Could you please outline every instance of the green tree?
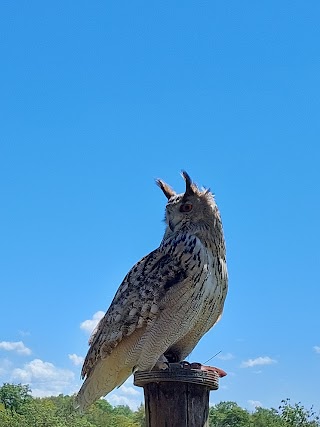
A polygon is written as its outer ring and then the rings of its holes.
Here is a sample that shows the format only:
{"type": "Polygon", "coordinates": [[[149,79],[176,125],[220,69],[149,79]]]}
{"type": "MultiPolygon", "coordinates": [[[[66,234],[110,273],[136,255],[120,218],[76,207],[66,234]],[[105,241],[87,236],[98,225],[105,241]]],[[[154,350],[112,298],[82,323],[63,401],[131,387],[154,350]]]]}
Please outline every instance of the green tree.
{"type": "Polygon", "coordinates": [[[90,406],[90,407],[86,412],[84,416],[86,419],[96,427],[105,427],[110,425],[112,419],[113,409],[112,405],[103,399],[100,399],[90,406]]]}
{"type": "Polygon", "coordinates": [[[255,411],[251,416],[251,425],[255,427],[287,427],[285,423],[281,418],[278,413],[277,410],[273,409],[267,409],[259,407],[257,407],[255,411]]]}
{"type": "Polygon", "coordinates": [[[134,413],[133,416],[133,420],[141,427],[145,427],[146,425],[145,413],[145,409],[144,404],[141,404],[138,408],[134,413]]]}
{"type": "Polygon", "coordinates": [[[310,409],[306,409],[300,402],[293,405],[290,403],[290,399],[286,399],[281,401],[278,412],[281,419],[285,422],[287,427],[316,427],[320,426],[320,422],[319,416],[317,416],[312,407],[310,409]]]}
{"type": "Polygon", "coordinates": [[[23,406],[27,403],[32,399],[31,395],[31,391],[28,385],[23,385],[19,384],[15,385],[14,384],[4,383],[2,387],[0,387],[0,401],[4,406],[7,411],[10,411],[13,417],[14,412],[18,413],[22,410],[23,406]]]}
{"type": "Polygon", "coordinates": [[[123,415],[127,417],[132,418],[133,414],[133,413],[129,406],[127,405],[119,405],[115,407],[114,406],[113,413],[116,415],[123,415]]]}
{"type": "Polygon", "coordinates": [[[126,416],[121,414],[116,414],[112,416],[110,423],[108,426],[109,427],[139,427],[139,424],[135,423],[133,420],[126,416]]]}
{"type": "Polygon", "coordinates": [[[104,399],[100,399],[91,406],[85,414],[84,416],[90,423],[96,427],[141,427],[141,425],[134,417],[134,412],[126,405],[121,405],[114,407],[104,399]]]}
{"type": "Polygon", "coordinates": [[[209,427],[245,427],[250,426],[250,415],[248,411],[241,408],[234,402],[221,402],[214,406],[210,408],[209,413],[209,427]]]}
{"type": "Polygon", "coordinates": [[[0,411],[0,426],[3,427],[27,427],[31,426],[26,422],[24,416],[15,413],[11,414],[7,411],[0,411]]]}
{"type": "MultiPolygon", "coordinates": [[[[74,396],[59,395],[54,397],[34,398],[30,395],[30,387],[5,383],[0,389],[0,427],[145,427],[145,413],[143,404],[134,413],[128,406],[122,405],[114,407],[104,399],[99,400],[89,408],[83,416],[74,407],[74,396]]],[[[209,427],[320,427],[320,421],[313,408],[307,409],[299,403],[291,404],[290,399],[282,400],[278,409],[257,408],[252,414],[240,407],[234,402],[221,402],[209,409],[209,427]]]]}

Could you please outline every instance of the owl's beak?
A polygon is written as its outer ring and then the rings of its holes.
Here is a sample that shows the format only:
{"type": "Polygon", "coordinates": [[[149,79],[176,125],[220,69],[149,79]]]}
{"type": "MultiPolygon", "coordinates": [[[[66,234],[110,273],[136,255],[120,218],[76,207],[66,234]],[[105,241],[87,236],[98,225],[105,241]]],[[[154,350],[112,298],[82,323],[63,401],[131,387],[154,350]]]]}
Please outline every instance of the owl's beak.
{"type": "Polygon", "coordinates": [[[169,220],[168,224],[171,231],[174,231],[174,225],[173,221],[169,220]]]}

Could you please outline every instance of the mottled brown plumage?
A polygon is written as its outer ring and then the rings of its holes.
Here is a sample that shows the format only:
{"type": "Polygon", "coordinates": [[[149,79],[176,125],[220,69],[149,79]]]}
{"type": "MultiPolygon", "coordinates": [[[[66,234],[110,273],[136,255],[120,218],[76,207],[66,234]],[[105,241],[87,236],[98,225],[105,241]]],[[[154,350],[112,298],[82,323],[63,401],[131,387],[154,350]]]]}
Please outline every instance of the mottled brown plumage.
{"type": "Polygon", "coordinates": [[[187,187],[185,192],[177,195],[163,180],[157,180],[157,184],[161,188],[168,200],[166,208],[166,228],[163,240],[158,248],[143,258],[129,271],[119,288],[108,310],[91,336],[89,350],[82,369],[82,375],[85,380],[77,396],[77,405],[83,409],[121,384],[136,370],[151,370],[159,360],[181,361],[191,352],[201,338],[220,318],[227,292],[227,275],[225,245],[220,215],[212,194],[209,190],[200,190],[191,180],[187,173],[182,172],[187,187]]]}

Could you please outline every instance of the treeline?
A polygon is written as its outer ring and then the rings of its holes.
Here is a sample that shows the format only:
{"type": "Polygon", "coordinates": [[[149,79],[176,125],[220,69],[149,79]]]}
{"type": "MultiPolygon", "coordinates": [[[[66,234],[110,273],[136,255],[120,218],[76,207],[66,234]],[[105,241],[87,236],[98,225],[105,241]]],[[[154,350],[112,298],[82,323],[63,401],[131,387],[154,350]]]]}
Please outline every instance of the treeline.
{"type": "Polygon", "coordinates": [[[4,383],[0,390],[0,427],[104,427],[108,426],[113,427],[140,427],[144,425],[144,411],[143,404],[137,411],[133,411],[127,406],[118,406],[114,407],[105,400],[99,400],[82,416],[74,407],[74,396],[63,395],[40,398],[35,398],[31,396],[31,391],[28,385],[15,384],[4,383]]]}
{"type": "MultiPolygon", "coordinates": [[[[142,404],[136,411],[132,411],[128,406],[113,406],[103,399],[98,401],[83,415],[74,409],[74,396],[61,395],[53,397],[35,398],[31,396],[31,391],[28,385],[4,383],[0,390],[0,427],[145,427],[145,421],[144,408],[142,404]]],[[[293,405],[288,399],[283,401],[277,409],[256,408],[254,412],[250,412],[242,408],[233,402],[222,402],[210,408],[209,417],[209,427],[320,427],[319,418],[312,409],[307,409],[299,403],[293,405]]]]}

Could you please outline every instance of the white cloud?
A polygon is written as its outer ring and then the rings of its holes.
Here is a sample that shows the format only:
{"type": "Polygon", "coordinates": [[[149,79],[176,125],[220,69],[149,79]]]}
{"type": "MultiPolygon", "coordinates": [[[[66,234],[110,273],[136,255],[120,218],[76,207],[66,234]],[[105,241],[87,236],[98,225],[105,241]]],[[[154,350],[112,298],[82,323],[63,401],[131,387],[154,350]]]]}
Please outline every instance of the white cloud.
{"type": "Polygon", "coordinates": [[[35,359],[28,363],[22,368],[15,368],[12,372],[11,379],[24,383],[28,383],[32,390],[32,394],[38,397],[53,395],[57,395],[61,393],[69,393],[71,387],[74,391],[74,386],[72,382],[74,378],[74,373],[70,370],[58,368],[53,364],[49,362],[45,362],[39,359],[35,359]]]}
{"type": "Polygon", "coordinates": [[[69,354],[68,356],[71,361],[72,361],[75,366],[83,365],[82,364],[84,360],[84,357],[76,355],[77,354],[69,354]]]}
{"type": "Polygon", "coordinates": [[[257,400],[249,400],[247,401],[250,406],[254,408],[261,407],[263,406],[261,402],[257,400]]]}
{"type": "Polygon", "coordinates": [[[13,342],[4,341],[0,342],[0,349],[8,351],[14,351],[18,353],[18,354],[29,355],[31,354],[31,350],[27,347],[26,347],[22,341],[14,342],[13,342]]]}
{"type": "Polygon", "coordinates": [[[134,387],[130,386],[129,387],[124,384],[119,388],[119,389],[123,394],[131,396],[140,396],[141,393],[136,389],[134,387]]]}
{"type": "Polygon", "coordinates": [[[225,361],[234,359],[236,357],[232,354],[230,353],[221,353],[216,356],[216,357],[221,360],[225,361]]]}
{"type": "Polygon", "coordinates": [[[4,376],[8,374],[8,372],[10,372],[12,368],[12,362],[8,359],[1,359],[0,362],[0,376],[4,376]]]}
{"type": "Polygon", "coordinates": [[[99,311],[95,313],[94,312],[92,319],[89,319],[84,321],[80,324],[80,328],[85,331],[89,333],[93,333],[92,332],[96,327],[99,322],[104,315],[105,314],[103,311],[99,311]]]}
{"type": "Polygon", "coordinates": [[[118,393],[114,393],[107,396],[107,401],[113,405],[114,406],[122,405],[126,405],[130,407],[131,410],[136,410],[140,406],[143,401],[143,398],[141,394],[141,399],[135,399],[125,396],[121,395],[118,393]]]}
{"type": "Polygon", "coordinates": [[[113,406],[124,405],[128,405],[130,408],[135,409],[136,407],[135,401],[125,396],[122,396],[117,393],[115,393],[107,397],[108,402],[112,404],[113,406]]]}
{"type": "Polygon", "coordinates": [[[315,352],[320,354],[320,346],[314,346],[313,348],[315,352]]]}
{"type": "Polygon", "coordinates": [[[241,367],[245,368],[252,367],[260,365],[268,365],[273,364],[278,362],[268,356],[263,356],[265,357],[258,357],[254,359],[248,359],[247,361],[243,361],[241,365],[241,367]]]}
{"type": "Polygon", "coordinates": [[[113,405],[128,405],[132,410],[136,410],[140,405],[143,401],[143,389],[133,386],[133,376],[130,376],[122,386],[118,389],[110,393],[107,397],[107,401],[113,405]]]}

